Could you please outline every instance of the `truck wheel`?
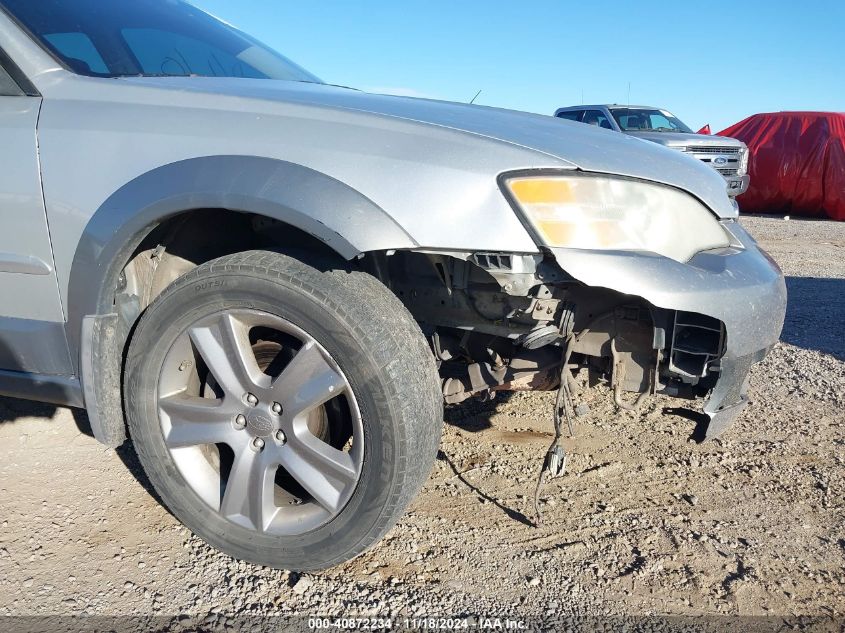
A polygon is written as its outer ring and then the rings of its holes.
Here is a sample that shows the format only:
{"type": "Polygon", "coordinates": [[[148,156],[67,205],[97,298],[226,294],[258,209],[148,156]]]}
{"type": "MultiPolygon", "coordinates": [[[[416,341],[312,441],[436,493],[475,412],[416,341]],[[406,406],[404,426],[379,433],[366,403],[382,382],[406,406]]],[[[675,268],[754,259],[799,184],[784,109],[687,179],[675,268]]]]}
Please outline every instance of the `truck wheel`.
{"type": "Polygon", "coordinates": [[[370,275],[341,268],[320,270],[283,254],[255,251],[227,256],[200,266],[173,283],[146,311],[134,332],[126,361],[124,400],[129,433],[148,477],[172,513],[198,536],[235,558],[279,568],[305,571],[324,569],[349,560],[377,542],[400,517],[431,471],[442,427],[442,399],[434,359],[416,322],[389,290],[370,275]]]}

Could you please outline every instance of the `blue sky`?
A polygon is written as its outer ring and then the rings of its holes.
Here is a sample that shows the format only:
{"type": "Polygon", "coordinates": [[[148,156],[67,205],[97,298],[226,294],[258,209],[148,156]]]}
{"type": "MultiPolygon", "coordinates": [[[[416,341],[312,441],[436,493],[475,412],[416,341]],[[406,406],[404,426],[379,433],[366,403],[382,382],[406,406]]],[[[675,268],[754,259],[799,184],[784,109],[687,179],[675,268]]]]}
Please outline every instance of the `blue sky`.
{"type": "Polygon", "coordinates": [[[631,103],[656,105],[670,110],[695,129],[708,122],[715,132],[756,112],[787,110],[845,110],[845,0],[749,0],[703,3],[686,0],[641,2],[544,0],[531,2],[460,0],[339,1],[293,2],[283,0],[194,0],[195,4],[251,33],[326,81],[372,91],[385,91],[467,102],[481,89],[477,103],[549,114],[561,105],[585,103],[627,102],[629,81],[631,103]]]}

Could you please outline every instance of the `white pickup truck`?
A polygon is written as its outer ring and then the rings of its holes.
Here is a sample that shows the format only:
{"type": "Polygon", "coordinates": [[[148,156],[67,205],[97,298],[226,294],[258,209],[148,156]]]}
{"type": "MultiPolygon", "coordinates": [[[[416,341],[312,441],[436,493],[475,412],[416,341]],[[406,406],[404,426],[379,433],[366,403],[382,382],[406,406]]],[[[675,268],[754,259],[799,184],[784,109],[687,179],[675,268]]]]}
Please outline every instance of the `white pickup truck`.
{"type": "Polygon", "coordinates": [[[733,138],[697,134],[671,113],[665,110],[648,106],[606,105],[585,105],[560,108],[554,113],[556,117],[589,124],[623,133],[650,141],[687,153],[714,168],[726,179],[729,196],[736,197],[748,189],[750,178],[747,172],[748,162],[748,147],[742,142],[733,138]]]}

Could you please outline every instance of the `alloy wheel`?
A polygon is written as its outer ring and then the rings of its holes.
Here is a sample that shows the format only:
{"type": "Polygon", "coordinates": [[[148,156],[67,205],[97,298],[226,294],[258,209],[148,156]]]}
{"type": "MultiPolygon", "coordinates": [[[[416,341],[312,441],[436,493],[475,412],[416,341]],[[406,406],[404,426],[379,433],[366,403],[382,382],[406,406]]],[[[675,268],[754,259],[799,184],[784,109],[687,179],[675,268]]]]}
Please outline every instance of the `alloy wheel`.
{"type": "Polygon", "coordinates": [[[196,321],[179,336],[165,357],[158,384],[158,412],[164,441],[181,474],[196,494],[228,521],[257,532],[286,535],[302,534],[334,519],[347,504],[359,480],[364,459],[364,436],[360,412],[349,382],[327,350],[303,330],[282,317],[258,310],[240,309],[220,311],[196,321]]]}

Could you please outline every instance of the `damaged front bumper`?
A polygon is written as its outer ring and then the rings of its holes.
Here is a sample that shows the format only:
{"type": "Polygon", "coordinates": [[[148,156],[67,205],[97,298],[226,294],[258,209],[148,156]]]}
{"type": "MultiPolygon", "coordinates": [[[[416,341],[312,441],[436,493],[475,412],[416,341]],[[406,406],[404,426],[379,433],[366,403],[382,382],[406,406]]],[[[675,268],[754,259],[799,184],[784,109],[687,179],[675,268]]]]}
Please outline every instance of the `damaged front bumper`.
{"type": "Polygon", "coordinates": [[[723,322],[726,333],[725,350],[720,360],[719,377],[704,406],[704,412],[711,418],[705,436],[715,437],[729,426],[746,404],[746,388],[748,372],[753,364],[762,360],[780,336],[786,309],[786,287],[782,273],[776,264],[736,221],[724,221],[725,227],[733,237],[732,245],[727,248],[699,253],[686,263],[647,253],[596,251],[552,248],[551,251],[560,267],[575,279],[589,286],[606,288],[628,295],[639,296],[658,308],[702,314],[723,322]]]}

